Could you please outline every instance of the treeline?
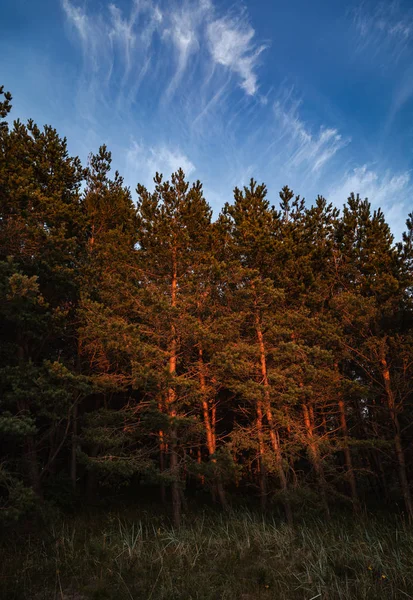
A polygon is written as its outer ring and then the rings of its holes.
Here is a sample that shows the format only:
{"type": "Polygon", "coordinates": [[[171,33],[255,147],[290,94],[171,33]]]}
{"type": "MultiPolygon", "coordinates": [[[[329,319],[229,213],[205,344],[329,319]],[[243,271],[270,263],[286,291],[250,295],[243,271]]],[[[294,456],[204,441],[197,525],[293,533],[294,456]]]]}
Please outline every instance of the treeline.
{"type": "MultiPolygon", "coordinates": [[[[225,508],[235,501],[260,501],[262,508],[282,507],[289,522],[299,508],[318,508],[328,516],[333,506],[350,506],[356,513],[379,503],[412,517],[413,426],[413,221],[410,215],[402,242],[396,244],[381,210],[372,211],[368,201],[352,194],[341,212],[319,196],[310,207],[287,187],[282,188],[278,209],[270,205],[265,186],[252,182],[235,193],[214,222],[200,182],[189,184],[180,169],[167,182],[157,173],[153,192],[138,184],[136,205],[118,172],[111,174],[111,154],[103,145],[85,167],[67,152],[66,143],[51,126],[40,130],[33,122],[8,124],[0,124],[0,408],[0,517],[15,519],[48,498],[83,498],[93,502],[106,487],[130,485],[137,503],[144,487],[171,506],[174,524],[178,525],[186,498],[211,498],[225,508]]],[[[1,88],[0,117],[4,119],[10,110],[11,96],[1,88]]]]}

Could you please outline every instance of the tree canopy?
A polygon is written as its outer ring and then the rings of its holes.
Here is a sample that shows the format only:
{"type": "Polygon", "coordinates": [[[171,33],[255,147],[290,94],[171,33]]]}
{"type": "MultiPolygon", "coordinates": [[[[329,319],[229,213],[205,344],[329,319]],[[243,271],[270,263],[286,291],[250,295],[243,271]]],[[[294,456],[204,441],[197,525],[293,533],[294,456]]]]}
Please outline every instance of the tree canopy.
{"type": "MultiPolygon", "coordinates": [[[[396,244],[382,210],[373,210],[369,201],[352,192],[341,211],[320,196],[309,205],[286,186],[280,192],[277,207],[271,205],[265,185],[252,180],[229,199],[214,222],[201,182],[188,182],[181,168],[167,179],[156,172],[153,191],[137,184],[137,203],[118,172],[112,173],[110,151],[103,144],[85,166],[68,152],[66,141],[51,126],[0,122],[0,461],[0,519],[18,519],[48,501],[62,506],[109,501],[109,490],[128,491],[136,503],[143,494],[166,504],[177,526],[186,503],[218,502],[225,511],[231,504],[256,502],[263,510],[278,510],[291,523],[297,511],[320,510],[328,517],[337,506],[359,511],[380,506],[400,511],[413,520],[412,482],[413,478],[413,214],[408,215],[403,239],[396,244]]],[[[5,120],[11,109],[11,95],[0,86],[0,118],[5,120]]]]}

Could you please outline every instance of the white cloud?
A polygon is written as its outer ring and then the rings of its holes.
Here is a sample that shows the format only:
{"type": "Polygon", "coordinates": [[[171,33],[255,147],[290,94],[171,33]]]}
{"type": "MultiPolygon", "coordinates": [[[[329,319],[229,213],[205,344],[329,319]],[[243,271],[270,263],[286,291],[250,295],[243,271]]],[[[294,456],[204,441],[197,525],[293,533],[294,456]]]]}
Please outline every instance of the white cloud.
{"type": "Polygon", "coordinates": [[[195,171],[195,167],[188,157],[181,152],[178,148],[172,150],[162,145],[159,149],[151,149],[151,158],[148,165],[152,168],[153,172],[157,170],[164,173],[168,178],[170,173],[174,172],[180,168],[182,168],[185,173],[188,177],[195,171]]]}
{"type": "Polygon", "coordinates": [[[84,10],[79,7],[74,6],[69,0],[62,0],[62,5],[68,19],[76,29],[80,37],[85,43],[88,38],[89,32],[89,25],[88,18],[84,10]]]}
{"type": "Polygon", "coordinates": [[[282,147],[282,155],[285,167],[290,171],[300,169],[304,177],[309,174],[315,175],[319,173],[338,151],[342,149],[350,142],[350,138],[343,138],[336,128],[320,127],[317,133],[311,133],[309,126],[299,117],[299,110],[300,102],[291,100],[291,90],[285,99],[276,101],[273,108],[276,120],[277,140],[272,143],[274,147],[282,147]]]}
{"type": "Polygon", "coordinates": [[[386,218],[396,236],[400,234],[407,215],[413,191],[410,173],[406,171],[398,174],[393,174],[388,171],[381,173],[368,167],[367,164],[352,170],[344,175],[340,182],[332,186],[326,197],[337,206],[343,205],[351,192],[358,193],[363,198],[367,197],[374,208],[382,208],[386,218]]]}
{"type": "Polygon", "coordinates": [[[115,3],[108,4],[103,11],[92,13],[74,3],[77,0],[61,0],[67,23],[80,39],[83,62],[83,69],[80,76],[77,91],[77,111],[88,121],[95,122],[99,111],[104,104],[108,109],[110,103],[119,110],[121,101],[126,99],[129,105],[135,98],[140,84],[149,70],[150,59],[149,55],[153,36],[162,21],[162,14],[158,6],[149,0],[131,0],[129,13],[125,14],[115,3]],[[116,98],[110,96],[108,92],[109,85],[116,90],[116,98]]]}
{"type": "Polygon", "coordinates": [[[357,36],[357,50],[364,53],[367,49],[375,56],[382,55],[383,61],[382,66],[394,65],[406,52],[413,39],[413,17],[411,13],[401,8],[399,2],[375,2],[373,10],[367,10],[364,2],[353,11],[353,22],[357,36]]]}
{"type": "Polygon", "coordinates": [[[131,7],[128,18],[124,16],[121,9],[115,3],[110,3],[105,11],[94,14],[87,14],[84,8],[75,5],[71,0],[62,0],[62,4],[68,23],[75,29],[81,40],[83,57],[86,69],[93,67],[101,72],[109,71],[108,77],[110,77],[114,59],[119,57],[126,75],[132,67],[133,62],[138,63],[148,49],[152,42],[152,37],[156,29],[162,21],[162,14],[158,6],[148,0],[135,0],[131,3],[131,7]],[[122,56],[117,56],[119,51],[122,56]]]}
{"type": "Polygon", "coordinates": [[[190,177],[196,168],[189,158],[177,147],[172,148],[162,144],[156,147],[146,146],[133,141],[127,152],[126,161],[127,179],[135,181],[143,184],[149,186],[151,185],[156,172],[163,174],[165,179],[168,179],[172,173],[182,168],[186,176],[190,177]]]}
{"type": "MultiPolygon", "coordinates": [[[[156,79],[159,72],[163,74],[164,90],[160,100],[164,103],[170,100],[179,87],[182,95],[182,85],[189,89],[199,66],[199,75],[209,71],[213,77],[215,67],[219,65],[240,78],[240,85],[247,95],[252,96],[258,91],[258,77],[256,71],[259,56],[266,46],[256,44],[255,32],[249,23],[245,11],[241,11],[236,15],[217,16],[218,8],[209,0],[159,0],[159,4],[146,0],[130,0],[129,12],[123,10],[115,2],[109,3],[104,10],[93,12],[77,4],[78,0],[60,0],[67,20],[81,40],[85,68],[90,73],[99,73],[100,80],[108,82],[114,74],[115,69],[123,69],[122,89],[128,84],[131,92],[135,94],[144,77],[156,79]],[[153,46],[154,35],[157,31],[160,45],[153,46]]],[[[219,87],[222,79],[212,77],[219,87]]],[[[211,98],[217,91],[211,90],[211,98]]]]}
{"type": "Polygon", "coordinates": [[[132,14],[129,20],[123,18],[121,10],[115,4],[110,4],[109,7],[111,21],[109,33],[109,37],[112,43],[116,42],[123,48],[126,72],[129,72],[131,66],[132,54],[136,44],[136,36],[133,30],[134,28],[136,16],[136,12],[132,14]]]}
{"type": "Polygon", "coordinates": [[[190,2],[182,2],[179,4],[171,4],[171,9],[168,14],[168,23],[163,33],[163,38],[171,40],[176,54],[176,68],[167,90],[167,97],[171,96],[176,90],[189,65],[189,60],[191,56],[199,52],[201,43],[202,29],[205,25],[213,11],[212,4],[207,0],[193,0],[190,2]]]}
{"type": "Polygon", "coordinates": [[[258,58],[261,53],[267,46],[263,45],[257,46],[254,41],[255,33],[254,29],[242,18],[235,18],[225,17],[212,21],[207,28],[207,34],[211,55],[214,62],[227,68],[238,75],[241,79],[241,86],[248,95],[255,95],[258,89],[256,69],[258,58]]]}
{"type": "MultiPolygon", "coordinates": [[[[382,205],[395,230],[403,222],[413,186],[407,171],[396,175],[365,166],[343,174],[343,160],[350,157],[344,149],[351,141],[335,123],[317,122],[316,127],[291,90],[274,103],[274,91],[260,90],[259,65],[266,45],[260,42],[245,10],[236,8],[226,13],[222,2],[207,0],[113,0],[95,4],[83,0],[60,0],[70,33],[76,36],[76,51],[82,50],[84,68],[78,83],[76,116],[81,114],[94,123],[92,143],[95,147],[103,141],[118,149],[125,164],[117,165],[133,188],[138,181],[150,187],[156,170],[166,177],[181,166],[190,178],[202,160],[202,177],[213,188],[212,199],[217,205],[230,198],[233,185],[240,185],[251,176],[266,180],[276,193],[286,182],[312,198],[323,183],[327,189],[334,176],[336,183],[330,186],[330,199],[341,205],[352,190],[370,198],[374,206],[382,205]],[[147,144],[134,142],[125,148],[125,135],[127,139],[146,140],[147,144]],[[236,88],[244,90],[234,97],[236,88]]],[[[412,97],[411,46],[413,42],[413,13],[402,18],[395,3],[377,3],[369,13],[365,2],[353,15],[351,43],[362,53],[363,61],[379,57],[382,64],[393,65],[399,59],[399,82],[393,98],[393,115],[412,97]]]]}
{"type": "Polygon", "coordinates": [[[80,38],[83,58],[84,62],[92,73],[102,72],[102,69],[106,71],[111,69],[111,62],[109,48],[102,44],[102,28],[104,24],[100,17],[96,18],[90,17],[83,8],[72,3],[71,0],[63,0],[62,4],[68,22],[80,38]]]}
{"type": "Polygon", "coordinates": [[[380,176],[376,171],[369,169],[367,165],[362,165],[364,166],[355,168],[350,172],[346,174],[338,188],[334,191],[330,198],[336,200],[340,198],[344,202],[351,192],[358,193],[363,197],[368,197],[375,206],[383,206],[392,202],[395,195],[402,193],[406,190],[410,183],[410,176],[409,172],[404,172],[397,175],[393,175],[387,172],[380,176]]]}
{"type": "Polygon", "coordinates": [[[363,2],[351,13],[353,18],[354,48],[358,55],[358,59],[370,65],[376,77],[379,70],[383,76],[391,76],[392,80],[387,83],[385,92],[391,94],[390,105],[387,118],[384,124],[384,129],[388,131],[396,115],[413,97],[412,69],[413,47],[413,10],[400,2],[392,0],[373,3],[370,7],[363,2]]]}

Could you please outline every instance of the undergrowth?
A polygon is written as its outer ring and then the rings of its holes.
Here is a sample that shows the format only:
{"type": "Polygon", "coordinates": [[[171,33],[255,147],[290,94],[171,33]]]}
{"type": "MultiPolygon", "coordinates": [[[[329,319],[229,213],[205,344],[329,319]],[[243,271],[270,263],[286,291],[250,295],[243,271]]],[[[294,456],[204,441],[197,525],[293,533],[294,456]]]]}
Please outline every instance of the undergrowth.
{"type": "Polygon", "coordinates": [[[399,520],[367,520],[335,519],[330,522],[314,519],[295,524],[294,529],[274,519],[244,511],[223,515],[206,514],[188,517],[180,530],[175,530],[163,519],[153,514],[140,514],[139,518],[112,514],[77,517],[48,523],[41,531],[7,535],[1,540],[0,597],[9,600],[196,600],[295,600],[372,599],[376,600],[413,598],[413,529],[399,520]]]}

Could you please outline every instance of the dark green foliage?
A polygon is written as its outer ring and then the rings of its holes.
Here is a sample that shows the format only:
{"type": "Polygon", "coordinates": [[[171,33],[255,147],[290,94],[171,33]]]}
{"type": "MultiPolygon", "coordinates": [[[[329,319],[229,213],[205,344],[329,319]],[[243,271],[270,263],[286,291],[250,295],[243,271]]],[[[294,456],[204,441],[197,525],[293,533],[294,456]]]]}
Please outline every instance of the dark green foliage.
{"type": "MultiPolygon", "coordinates": [[[[310,207],[286,186],[281,190],[278,209],[269,203],[266,186],[251,180],[249,186],[235,189],[233,203],[226,203],[215,223],[200,182],[189,183],[180,169],[167,180],[156,173],[153,192],[138,184],[136,205],[119,172],[111,173],[112,156],[105,145],[90,156],[87,168],[68,153],[66,141],[51,126],[0,122],[0,487],[1,517],[6,523],[31,514],[46,514],[51,504],[74,512],[81,503],[140,502],[141,496],[172,504],[172,520],[178,527],[188,502],[206,503],[217,500],[226,511],[233,503],[260,503],[262,510],[283,510],[290,525],[299,512],[346,510],[361,512],[381,506],[412,519],[413,326],[413,220],[410,214],[403,239],[396,245],[383,213],[352,193],[341,212],[320,195],[310,207]]],[[[257,564],[249,574],[263,593],[275,575],[257,564]]],[[[0,117],[3,121],[11,110],[11,96],[0,87],[0,117]]]]}

